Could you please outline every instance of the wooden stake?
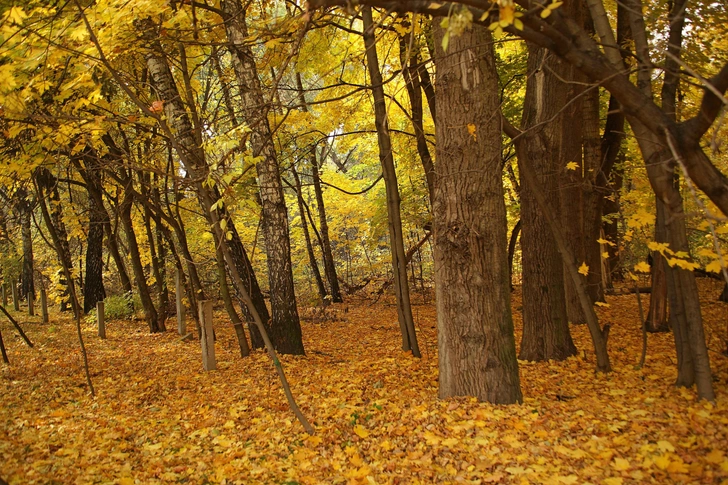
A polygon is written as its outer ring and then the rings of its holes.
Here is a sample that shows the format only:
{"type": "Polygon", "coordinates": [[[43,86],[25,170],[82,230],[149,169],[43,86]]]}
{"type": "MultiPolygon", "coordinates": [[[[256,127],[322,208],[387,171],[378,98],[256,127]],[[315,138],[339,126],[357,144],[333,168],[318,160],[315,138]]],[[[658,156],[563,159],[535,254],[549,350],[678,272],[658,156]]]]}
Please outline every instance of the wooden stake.
{"type": "Polygon", "coordinates": [[[104,301],[98,301],[96,308],[98,327],[98,334],[101,339],[106,339],[105,318],[105,310],[104,301]]]}
{"type": "Polygon", "coordinates": [[[40,291],[41,303],[42,323],[49,323],[48,307],[47,300],[47,295],[44,284],[41,283],[40,291]]]}
{"type": "Polygon", "coordinates": [[[202,331],[200,340],[202,349],[202,353],[203,367],[205,371],[216,370],[216,361],[214,345],[214,338],[212,320],[212,314],[213,306],[212,301],[204,300],[199,302],[199,314],[202,331]]]}
{"type": "Polygon", "coordinates": [[[182,298],[182,292],[181,271],[178,267],[175,274],[176,309],[178,329],[178,335],[186,335],[186,330],[185,309],[182,298]]]}

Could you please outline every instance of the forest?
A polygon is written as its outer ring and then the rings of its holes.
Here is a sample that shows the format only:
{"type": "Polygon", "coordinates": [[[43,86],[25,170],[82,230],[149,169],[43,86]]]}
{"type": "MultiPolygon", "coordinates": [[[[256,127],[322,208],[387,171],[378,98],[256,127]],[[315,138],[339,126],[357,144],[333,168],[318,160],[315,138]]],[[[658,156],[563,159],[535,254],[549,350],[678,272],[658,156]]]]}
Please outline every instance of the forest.
{"type": "Polygon", "coordinates": [[[450,2],[362,0],[1,0],[0,5],[0,393],[0,484],[319,484],[557,484],[728,483],[728,208],[728,97],[728,10],[721,0],[471,0],[450,2]]]}

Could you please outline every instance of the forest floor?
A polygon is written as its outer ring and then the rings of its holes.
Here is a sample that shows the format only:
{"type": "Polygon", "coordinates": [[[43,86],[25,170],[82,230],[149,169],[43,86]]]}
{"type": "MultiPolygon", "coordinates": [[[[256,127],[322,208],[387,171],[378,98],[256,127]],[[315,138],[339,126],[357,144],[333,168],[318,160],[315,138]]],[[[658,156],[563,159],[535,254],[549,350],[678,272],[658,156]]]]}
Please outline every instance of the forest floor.
{"type": "MultiPolygon", "coordinates": [[[[675,354],[672,334],[649,335],[646,366],[636,370],[642,339],[635,295],[608,297],[609,307],[598,309],[601,321],[612,325],[609,346],[614,372],[598,376],[586,326],[572,328],[579,354],[563,362],[519,363],[524,404],[497,407],[467,398],[438,400],[435,310],[431,303],[413,307],[424,357],[418,360],[401,351],[395,307],[384,303],[353,302],[329,308],[323,321],[310,311],[302,311],[306,357],[281,357],[299,406],[317,430],[309,437],[289,410],[268,355],[260,352],[241,360],[232,328],[221,312],[216,313],[218,371],[202,372],[200,342],[180,340],[169,320],[169,333],[149,335],[142,321],[107,322],[107,340],[98,339],[92,324],[83,327],[97,397],[88,397],[74,326],[66,316],[46,325],[16,312],[35,348],[26,347],[5,319],[0,325],[11,363],[0,367],[0,477],[14,484],[306,484],[329,483],[372,484],[486,483],[545,484],[728,483],[728,359],[719,352],[724,348],[728,305],[715,301],[721,289],[717,282],[702,281],[703,309],[717,396],[716,404],[697,401],[694,390],[674,388],[675,354]]],[[[516,290],[513,301],[518,343],[520,339],[520,296],[516,290]]]]}

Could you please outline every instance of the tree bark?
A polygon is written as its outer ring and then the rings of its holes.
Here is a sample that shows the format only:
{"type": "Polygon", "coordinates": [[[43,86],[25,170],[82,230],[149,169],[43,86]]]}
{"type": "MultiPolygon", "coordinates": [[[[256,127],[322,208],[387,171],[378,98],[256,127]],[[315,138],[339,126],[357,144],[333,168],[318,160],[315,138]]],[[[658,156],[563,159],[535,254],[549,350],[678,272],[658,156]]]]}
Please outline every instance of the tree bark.
{"type": "Polygon", "coordinates": [[[411,350],[415,357],[421,356],[415,330],[410,301],[408,279],[401,219],[400,206],[401,201],[399,193],[387,118],[387,110],[377,52],[372,11],[371,7],[364,7],[362,11],[363,21],[363,35],[366,54],[366,62],[371,81],[371,90],[374,98],[375,120],[379,150],[379,156],[386,187],[386,199],[393,271],[399,322],[402,335],[402,350],[411,350]]]}
{"type": "Polygon", "coordinates": [[[438,169],[436,175],[433,211],[436,295],[439,359],[439,397],[469,395],[494,403],[514,403],[522,401],[510,304],[507,258],[507,224],[501,173],[501,135],[499,118],[492,113],[498,113],[499,101],[491,34],[487,29],[475,25],[461,35],[450,38],[448,53],[442,51],[443,30],[435,20],[436,69],[438,74],[436,97],[439,122],[436,132],[438,169]],[[468,125],[476,126],[473,135],[469,134],[468,125]]]}
{"type": "Polygon", "coordinates": [[[88,239],[86,251],[85,270],[86,270],[85,285],[83,290],[84,304],[84,313],[87,313],[96,307],[96,303],[105,299],[106,295],[103,278],[103,248],[104,226],[103,208],[99,209],[95,199],[89,192],[89,204],[88,208],[89,218],[88,239]]]}
{"type": "MultiPolygon", "coordinates": [[[[519,359],[532,361],[563,360],[577,352],[569,331],[564,289],[564,265],[551,230],[533,193],[537,189],[526,183],[521,183],[520,193],[522,230],[521,245],[523,265],[523,333],[519,359]]],[[[516,139],[516,148],[522,174],[524,169],[522,161],[527,161],[545,193],[554,196],[559,193],[560,168],[559,147],[561,123],[548,124],[549,120],[557,116],[563,106],[558,102],[563,100],[563,88],[558,76],[560,62],[544,49],[529,44],[528,77],[522,122],[522,135],[516,139]]]]}
{"type": "Polygon", "coordinates": [[[263,211],[263,231],[266,248],[271,300],[271,310],[270,337],[277,351],[286,354],[305,354],[304,349],[293,281],[287,213],[279,169],[267,116],[269,107],[264,102],[256,65],[251,49],[246,41],[248,35],[245,10],[239,0],[222,0],[220,4],[230,49],[241,96],[241,109],[244,119],[251,131],[250,141],[254,157],[260,160],[256,165],[263,211]]]}

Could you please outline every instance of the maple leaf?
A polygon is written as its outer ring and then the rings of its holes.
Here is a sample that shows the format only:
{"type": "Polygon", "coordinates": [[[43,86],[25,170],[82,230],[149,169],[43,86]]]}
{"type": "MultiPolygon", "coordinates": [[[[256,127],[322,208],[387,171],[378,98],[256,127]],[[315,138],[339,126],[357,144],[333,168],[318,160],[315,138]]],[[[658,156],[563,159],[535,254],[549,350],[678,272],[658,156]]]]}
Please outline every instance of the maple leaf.
{"type": "Polygon", "coordinates": [[[157,100],[153,102],[149,108],[149,110],[153,113],[158,114],[163,112],[164,110],[164,101],[158,100],[157,100]]]}
{"type": "Polygon", "coordinates": [[[476,125],[471,123],[472,124],[468,124],[467,127],[468,132],[472,137],[474,141],[477,141],[476,125]]]}
{"type": "Polygon", "coordinates": [[[584,261],[581,266],[578,268],[578,272],[583,275],[586,276],[589,274],[589,267],[584,261]]]}
{"type": "Polygon", "coordinates": [[[649,264],[643,261],[634,266],[634,271],[644,273],[648,273],[652,270],[649,264]]]}
{"type": "Polygon", "coordinates": [[[578,169],[579,168],[579,164],[573,161],[571,161],[566,164],[565,168],[568,170],[574,171],[578,169]]]}
{"type": "Polygon", "coordinates": [[[361,438],[367,438],[369,435],[369,431],[366,430],[362,425],[358,424],[356,425],[355,425],[353,430],[355,434],[361,438]]]}

